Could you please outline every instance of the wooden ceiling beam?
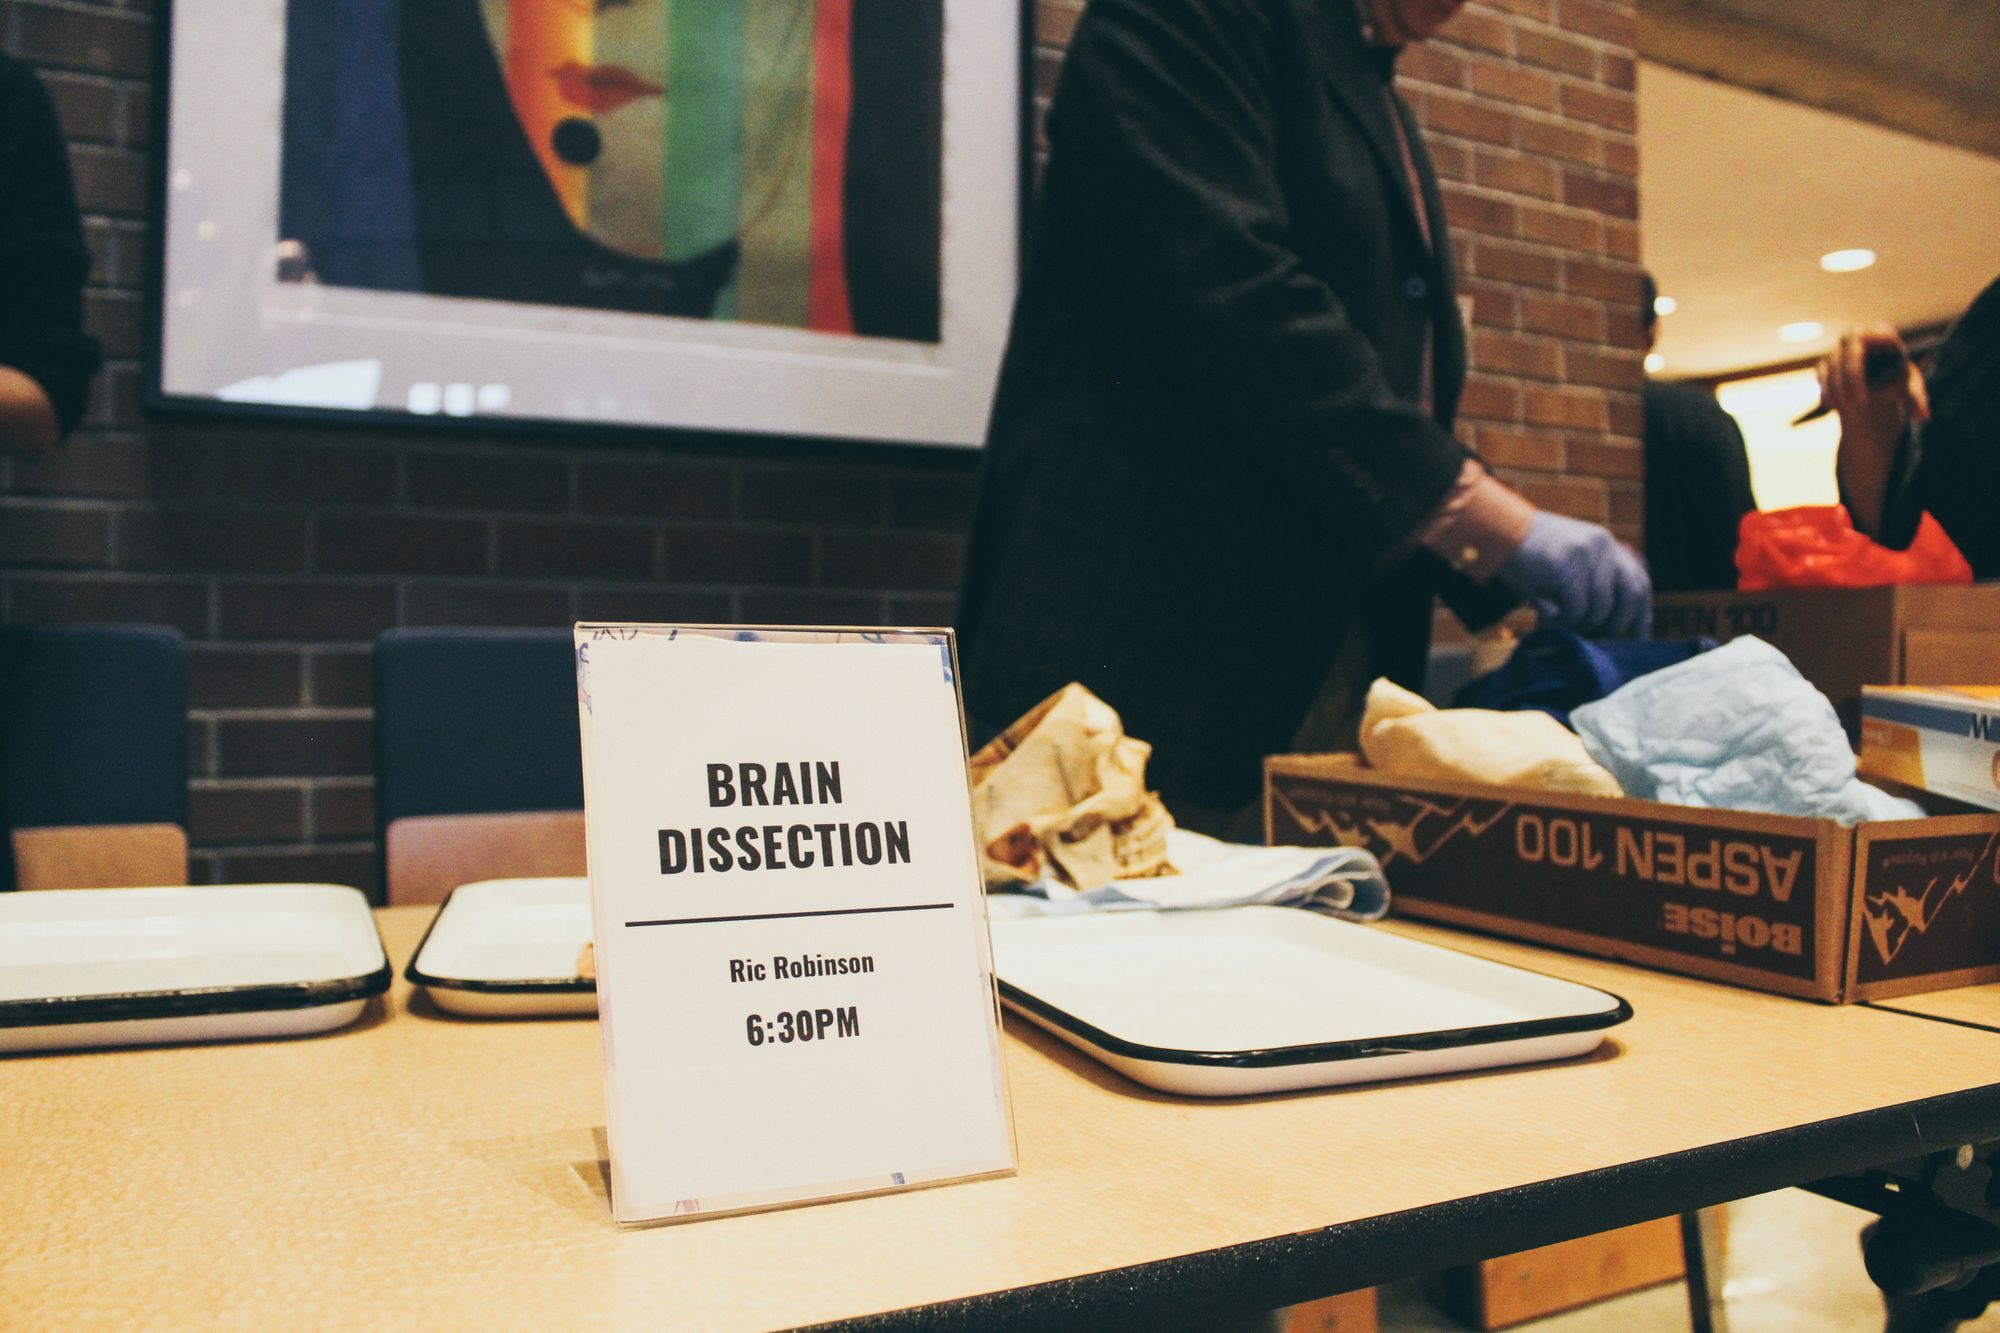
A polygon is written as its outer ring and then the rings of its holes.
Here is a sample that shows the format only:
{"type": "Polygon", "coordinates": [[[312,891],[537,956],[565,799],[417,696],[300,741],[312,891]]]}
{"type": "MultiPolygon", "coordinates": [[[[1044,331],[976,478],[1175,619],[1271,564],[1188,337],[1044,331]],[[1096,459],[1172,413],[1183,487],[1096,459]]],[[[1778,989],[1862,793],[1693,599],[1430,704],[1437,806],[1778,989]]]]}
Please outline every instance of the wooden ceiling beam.
{"type": "Polygon", "coordinates": [[[2000,156],[2000,109],[1989,90],[1974,92],[1927,83],[1921,72],[1899,70],[1874,61],[1870,50],[1851,49],[1747,19],[1707,0],[1640,0],[1640,55],[1660,64],[1949,145],[2000,156]]]}

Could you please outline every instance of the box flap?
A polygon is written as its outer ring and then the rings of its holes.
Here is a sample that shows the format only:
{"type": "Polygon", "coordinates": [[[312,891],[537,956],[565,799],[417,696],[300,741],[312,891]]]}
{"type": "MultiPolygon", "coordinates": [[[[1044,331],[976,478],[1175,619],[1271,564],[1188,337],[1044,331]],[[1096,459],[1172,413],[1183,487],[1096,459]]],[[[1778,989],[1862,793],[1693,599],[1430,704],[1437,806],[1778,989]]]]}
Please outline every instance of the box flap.
{"type": "Polygon", "coordinates": [[[1990,686],[2000,679],[2000,652],[1996,652],[1995,634],[1992,629],[1972,629],[1921,627],[1905,629],[1902,638],[1902,672],[1899,680],[1907,684],[1955,687],[1969,682],[1990,686]]]}
{"type": "Polygon", "coordinates": [[[1890,588],[1898,624],[1908,627],[2000,630],[2000,582],[1969,584],[1914,584],[1896,585],[1890,588]]]}
{"type": "Polygon", "coordinates": [[[1609,797],[1570,792],[1431,778],[1414,779],[1371,767],[1356,754],[1348,753],[1267,756],[1265,767],[1268,788],[1272,777],[1319,779],[1373,786],[1396,791],[1423,791],[1462,797],[1531,802],[1539,806],[1594,811],[1682,822],[1696,820],[1709,827],[1779,833],[1798,838],[1815,838],[1825,829],[1842,830],[1835,820],[1674,804],[1625,796],[1609,797]]]}
{"type": "Polygon", "coordinates": [[[1866,824],[1857,828],[1848,974],[1849,999],[1866,999],[2000,977],[2000,854],[2000,815],[1962,815],[1866,824]]]}

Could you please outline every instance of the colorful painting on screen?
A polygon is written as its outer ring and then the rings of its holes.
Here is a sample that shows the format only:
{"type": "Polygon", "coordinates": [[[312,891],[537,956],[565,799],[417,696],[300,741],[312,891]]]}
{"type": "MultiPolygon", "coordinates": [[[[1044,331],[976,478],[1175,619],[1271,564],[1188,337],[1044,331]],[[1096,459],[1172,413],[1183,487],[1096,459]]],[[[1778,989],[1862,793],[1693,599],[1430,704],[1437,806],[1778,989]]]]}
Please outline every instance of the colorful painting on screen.
{"type": "Polygon", "coordinates": [[[281,279],[325,285],[649,314],[934,343],[940,332],[943,0],[289,0],[279,222],[281,279]]]}

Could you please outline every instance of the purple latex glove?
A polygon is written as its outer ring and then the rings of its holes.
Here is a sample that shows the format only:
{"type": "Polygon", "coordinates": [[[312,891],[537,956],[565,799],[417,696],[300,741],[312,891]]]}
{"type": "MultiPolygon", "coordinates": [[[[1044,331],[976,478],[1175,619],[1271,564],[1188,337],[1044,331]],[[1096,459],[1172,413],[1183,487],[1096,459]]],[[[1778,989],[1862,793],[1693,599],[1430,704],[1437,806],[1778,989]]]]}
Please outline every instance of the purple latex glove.
{"type": "Polygon", "coordinates": [[[1640,559],[1601,526],[1541,510],[1536,514],[1523,540],[1499,572],[1497,580],[1536,608],[1545,624],[1555,624],[1590,638],[1641,638],[1650,637],[1652,593],[1649,575],[1640,559]]]}

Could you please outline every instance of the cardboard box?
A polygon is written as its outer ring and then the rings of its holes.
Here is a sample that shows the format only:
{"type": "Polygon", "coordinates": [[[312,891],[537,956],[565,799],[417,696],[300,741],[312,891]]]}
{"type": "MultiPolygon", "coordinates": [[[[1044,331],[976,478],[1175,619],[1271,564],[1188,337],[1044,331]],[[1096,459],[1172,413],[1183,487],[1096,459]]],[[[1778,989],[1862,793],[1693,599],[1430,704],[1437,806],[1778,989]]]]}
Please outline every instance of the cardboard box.
{"type": "Polygon", "coordinates": [[[1398,913],[1480,929],[1590,954],[1835,1004],[2000,980],[2000,814],[1975,814],[1842,826],[1835,821],[1704,809],[1521,789],[1397,781],[1361,765],[1353,755],[1275,756],[1266,762],[1267,836],[1276,844],[1368,846],[1383,861],[1398,913]]]}
{"type": "MultiPolygon", "coordinates": [[[[1499,1330],[1652,1285],[1681,1279],[1685,1274],[1685,1259],[1679,1218],[1673,1216],[1445,1270],[1429,1287],[1434,1301],[1461,1322],[1480,1330],[1499,1330]]],[[[1721,1254],[1708,1256],[1711,1264],[1720,1265],[1721,1254]]]]}
{"type": "Polygon", "coordinates": [[[1860,769],[1864,774],[1986,808],[2000,811],[2000,686],[1921,687],[1907,686],[1867,686],[1863,691],[1860,769]]]}
{"type": "Polygon", "coordinates": [[[1654,634],[1661,638],[1711,637],[1724,642],[1743,633],[1756,634],[1786,653],[1805,677],[1831,699],[1851,737],[1858,737],[1861,687],[1873,684],[2000,684],[2000,583],[1967,586],[1918,585],[1855,589],[1794,589],[1749,593],[1731,591],[1663,594],[1655,601],[1654,634]]]}

